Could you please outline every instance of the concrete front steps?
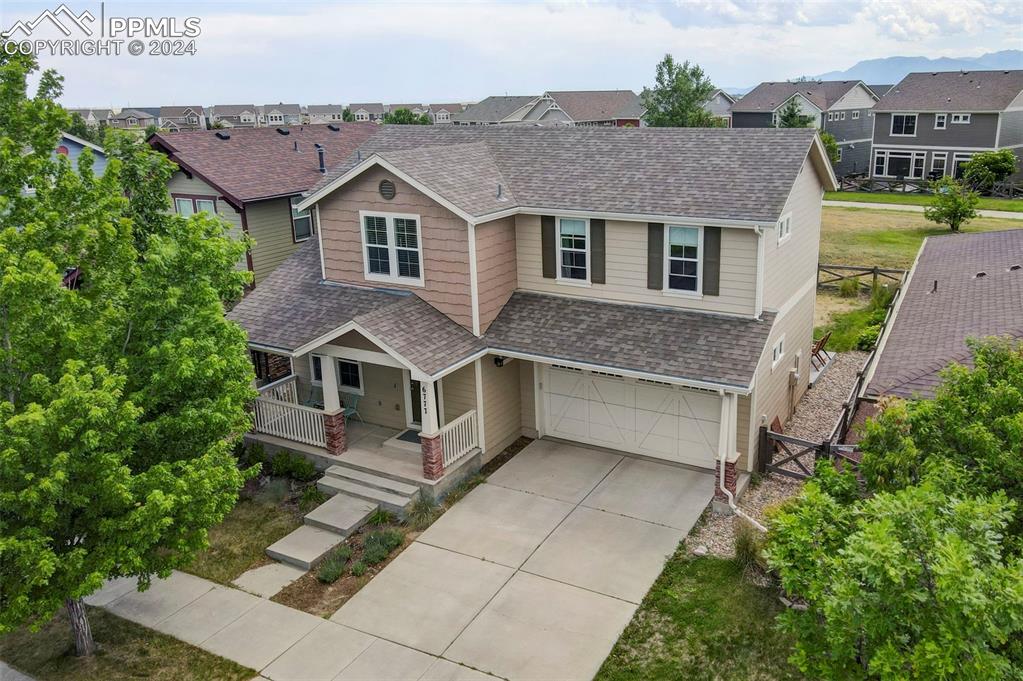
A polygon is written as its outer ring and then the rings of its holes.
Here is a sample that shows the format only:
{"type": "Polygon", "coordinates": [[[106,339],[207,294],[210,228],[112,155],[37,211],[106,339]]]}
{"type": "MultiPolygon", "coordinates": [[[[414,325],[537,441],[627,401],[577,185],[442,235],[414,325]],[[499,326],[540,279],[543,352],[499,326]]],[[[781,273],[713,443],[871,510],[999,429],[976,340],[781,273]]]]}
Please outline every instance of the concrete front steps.
{"type": "Polygon", "coordinates": [[[266,549],[266,554],[272,559],[307,570],[311,570],[348,536],[364,524],[369,516],[380,507],[402,516],[419,492],[417,486],[376,475],[360,469],[339,465],[331,465],[317,484],[318,488],[331,497],[304,517],[304,524],[266,549]]]}

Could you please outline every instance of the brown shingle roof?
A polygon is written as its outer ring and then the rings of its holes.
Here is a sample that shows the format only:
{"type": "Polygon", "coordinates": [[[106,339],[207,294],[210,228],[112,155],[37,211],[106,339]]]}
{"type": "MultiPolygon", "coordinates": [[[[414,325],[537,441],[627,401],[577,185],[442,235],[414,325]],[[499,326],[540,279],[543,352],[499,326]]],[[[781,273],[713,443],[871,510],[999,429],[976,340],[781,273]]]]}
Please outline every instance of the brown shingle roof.
{"type": "Polygon", "coordinates": [[[291,126],[287,135],[280,134],[276,128],[233,128],[229,130],[185,131],[168,136],[157,133],[148,139],[151,144],[166,151],[172,159],[190,172],[196,173],[224,194],[226,198],[238,203],[269,197],[299,194],[310,189],[323,177],[318,168],[318,159],[315,144],[324,145],[327,167],[347,157],[379,129],[376,125],[365,123],[342,123],[336,132],[323,125],[309,126],[291,126]],[[228,140],[217,136],[227,134],[228,140]],[[299,150],[293,149],[297,141],[299,150]]]}
{"type": "Polygon", "coordinates": [[[772,112],[797,93],[801,94],[822,111],[826,111],[843,96],[858,85],[861,81],[850,80],[844,81],[769,82],[763,82],[732,105],[732,110],[739,113],[772,112]]]}
{"type": "Polygon", "coordinates": [[[874,107],[875,111],[884,112],[901,111],[914,112],[918,111],[959,112],[1002,111],[1023,91],[1023,70],[1004,71],[939,72],[933,73],[911,73],[887,92],[874,107]]]}
{"type": "Polygon", "coordinates": [[[545,93],[553,98],[560,108],[576,122],[601,121],[616,119],[640,119],[646,110],[639,96],[631,90],[609,90],[605,91],[552,91],[545,93]]]}
{"type": "Polygon", "coordinates": [[[455,115],[452,119],[459,122],[498,123],[525,106],[536,100],[537,96],[490,96],[475,104],[470,105],[463,111],[455,115]]]}
{"type": "Polygon", "coordinates": [[[965,342],[967,338],[1000,335],[1023,338],[1023,269],[1011,270],[1012,265],[1023,265],[1023,229],[975,234],[954,234],[928,238],[923,246],[888,336],[878,357],[867,393],[874,396],[888,394],[910,397],[916,394],[930,398],[940,380],[939,371],[952,362],[967,363],[971,357],[965,342]],[[977,272],[986,272],[985,276],[977,278],[977,272]]]}

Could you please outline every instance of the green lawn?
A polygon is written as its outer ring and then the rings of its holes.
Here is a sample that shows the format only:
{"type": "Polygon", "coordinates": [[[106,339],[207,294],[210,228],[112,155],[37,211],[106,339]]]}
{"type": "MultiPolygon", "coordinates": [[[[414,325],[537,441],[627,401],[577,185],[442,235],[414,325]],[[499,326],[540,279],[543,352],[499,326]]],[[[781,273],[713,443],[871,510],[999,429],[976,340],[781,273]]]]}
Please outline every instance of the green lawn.
{"type": "MultiPolygon", "coordinates": [[[[910,269],[924,238],[928,236],[950,234],[949,230],[925,219],[922,214],[915,213],[854,208],[823,207],[822,228],[819,262],[823,263],[904,269],[910,269]]],[[[1003,218],[977,218],[964,227],[963,232],[993,231],[1023,228],[1023,220],[1003,218]]]]}
{"type": "Polygon", "coordinates": [[[0,658],[17,669],[41,681],[125,681],[143,679],[154,681],[246,681],[256,676],[257,672],[97,608],[88,608],[88,616],[99,651],[91,658],[79,658],[74,655],[74,647],[66,614],[63,610],[36,633],[22,629],[0,637],[0,658]]]}
{"type": "MultiPolygon", "coordinates": [[[[930,204],[931,197],[927,195],[899,193],[889,193],[845,192],[825,192],[824,200],[892,204],[925,206],[930,204]]],[[[1011,199],[1003,199],[980,197],[977,208],[982,209],[1016,212],[1023,212],[1023,200],[1011,199]]]]}
{"type": "Polygon", "coordinates": [[[775,627],[775,617],[783,608],[774,589],[757,587],[744,578],[740,569],[731,561],[712,557],[690,558],[681,547],[667,564],[601,668],[596,678],[600,681],[643,681],[655,679],[698,679],[771,681],[804,678],[786,659],[791,653],[791,641],[775,627]]]}

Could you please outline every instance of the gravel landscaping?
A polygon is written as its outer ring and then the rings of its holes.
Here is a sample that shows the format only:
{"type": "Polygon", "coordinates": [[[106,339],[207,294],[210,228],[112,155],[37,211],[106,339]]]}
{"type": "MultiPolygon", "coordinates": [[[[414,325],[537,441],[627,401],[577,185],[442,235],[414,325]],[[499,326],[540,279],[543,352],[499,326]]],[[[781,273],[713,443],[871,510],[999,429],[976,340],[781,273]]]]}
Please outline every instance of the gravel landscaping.
{"type": "MultiPolygon", "coordinates": [[[[831,433],[843,404],[867,355],[863,352],[845,352],[836,355],[827,370],[814,387],[804,394],[793,415],[785,425],[785,434],[813,441],[821,441],[831,433]]],[[[786,500],[800,490],[803,482],[774,474],[753,481],[738,503],[739,508],[763,523],[766,510],[786,500]]],[[[724,557],[734,556],[734,535],[737,520],[736,516],[719,516],[707,510],[698,527],[694,529],[686,543],[690,552],[703,552],[724,557]]]]}

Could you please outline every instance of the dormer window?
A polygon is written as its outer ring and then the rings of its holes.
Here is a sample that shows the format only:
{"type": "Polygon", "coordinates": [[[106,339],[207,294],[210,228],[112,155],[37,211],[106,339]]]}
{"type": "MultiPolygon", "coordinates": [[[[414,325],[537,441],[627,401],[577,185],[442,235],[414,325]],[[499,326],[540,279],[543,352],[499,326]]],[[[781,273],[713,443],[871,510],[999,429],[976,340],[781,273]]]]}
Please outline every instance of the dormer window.
{"type": "Polygon", "coordinates": [[[138,119],[134,117],[129,117],[127,120],[127,125],[132,126],[137,126],[138,124],[138,119]]]}

